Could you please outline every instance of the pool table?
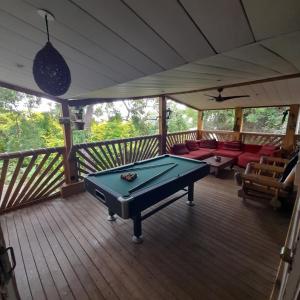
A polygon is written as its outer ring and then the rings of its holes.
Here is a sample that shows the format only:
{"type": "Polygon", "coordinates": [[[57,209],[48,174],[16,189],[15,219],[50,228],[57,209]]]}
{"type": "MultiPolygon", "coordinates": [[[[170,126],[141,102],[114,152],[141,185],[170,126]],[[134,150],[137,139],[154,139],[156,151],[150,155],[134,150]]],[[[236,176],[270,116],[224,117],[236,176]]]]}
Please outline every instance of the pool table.
{"type": "Polygon", "coordinates": [[[86,190],[89,192],[108,207],[108,220],[115,221],[115,214],[125,219],[131,218],[133,221],[133,241],[137,243],[142,242],[142,221],[170,204],[186,195],[188,196],[187,204],[193,206],[194,181],[195,182],[209,174],[210,168],[207,163],[201,161],[170,155],[164,155],[141,161],[111,169],[90,174],[85,179],[86,190]],[[168,197],[176,193],[181,190],[183,191],[179,195],[146,212],[142,216],[142,212],[168,197]],[[138,176],[132,181],[128,181],[121,178],[122,174],[127,174],[132,172],[138,176]]]}

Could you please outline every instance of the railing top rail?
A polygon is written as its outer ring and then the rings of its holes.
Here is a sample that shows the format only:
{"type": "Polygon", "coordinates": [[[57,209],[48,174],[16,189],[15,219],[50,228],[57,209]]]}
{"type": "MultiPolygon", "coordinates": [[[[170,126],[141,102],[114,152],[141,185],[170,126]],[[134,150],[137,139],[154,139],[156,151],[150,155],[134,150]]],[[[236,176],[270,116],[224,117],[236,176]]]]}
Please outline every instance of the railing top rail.
{"type": "Polygon", "coordinates": [[[201,132],[214,133],[236,133],[238,132],[227,130],[201,130],[201,132]]]}
{"type": "Polygon", "coordinates": [[[212,133],[227,134],[234,134],[238,133],[237,131],[225,130],[199,130],[203,133],[212,133]]]}
{"type": "Polygon", "coordinates": [[[239,133],[247,135],[252,135],[267,136],[274,136],[283,137],[286,135],[284,134],[268,133],[251,132],[245,132],[243,131],[239,133]]]}
{"type": "Polygon", "coordinates": [[[77,149],[90,147],[100,145],[110,144],[114,144],[118,143],[134,141],[147,139],[156,138],[160,137],[159,133],[155,135],[151,135],[128,138],[120,139],[115,139],[102,141],[86,143],[78,144],[73,145],[73,150],[77,149]]]}
{"type": "Polygon", "coordinates": [[[65,147],[55,147],[51,148],[43,148],[32,150],[21,151],[15,152],[8,152],[0,153],[0,160],[17,158],[30,156],[35,155],[43,154],[56,153],[62,153],[65,151],[65,147]]]}
{"type": "Polygon", "coordinates": [[[197,132],[197,130],[189,130],[187,131],[182,131],[169,133],[167,134],[168,136],[172,135],[185,134],[197,132]]]}

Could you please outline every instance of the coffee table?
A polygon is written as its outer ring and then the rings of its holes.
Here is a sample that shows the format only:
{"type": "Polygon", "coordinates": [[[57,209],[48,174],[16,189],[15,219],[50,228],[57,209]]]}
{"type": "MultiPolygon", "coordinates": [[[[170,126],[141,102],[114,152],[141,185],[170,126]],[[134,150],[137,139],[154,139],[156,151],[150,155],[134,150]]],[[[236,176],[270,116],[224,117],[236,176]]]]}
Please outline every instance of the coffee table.
{"type": "Polygon", "coordinates": [[[214,174],[217,178],[219,174],[219,171],[229,166],[232,167],[234,163],[234,158],[219,156],[221,159],[220,161],[216,161],[214,156],[208,158],[203,160],[205,162],[209,164],[210,166],[210,173],[214,173],[214,174]]]}

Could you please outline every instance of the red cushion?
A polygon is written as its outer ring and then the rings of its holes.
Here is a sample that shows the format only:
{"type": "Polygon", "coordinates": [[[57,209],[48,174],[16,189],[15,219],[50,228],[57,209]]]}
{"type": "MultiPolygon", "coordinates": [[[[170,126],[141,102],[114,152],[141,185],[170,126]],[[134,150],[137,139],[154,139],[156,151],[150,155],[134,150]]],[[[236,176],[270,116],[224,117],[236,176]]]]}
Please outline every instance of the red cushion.
{"type": "Polygon", "coordinates": [[[213,152],[214,155],[223,156],[227,157],[236,158],[244,152],[241,151],[235,151],[237,150],[231,151],[233,150],[218,149],[213,152]]]}
{"type": "Polygon", "coordinates": [[[242,167],[246,167],[249,162],[259,162],[260,158],[260,155],[256,153],[257,154],[249,152],[246,152],[242,154],[238,157],[238,165],[242,167]]]}
{"type": "Polygon", "coordinates": [[[272,156],[274,152],[273,150],[263,149],[262,148],[259,152],[259,155],[262,156],[272,156]]]}
{"type": "Polygon", "coordinates": [[[259,153],[262,156],[272,156],[277,149],[278,149],[278,147],[274,145],[266,144],[267,145],[263,145],[260,150],[259,153]]]}
{"type": "Polygon", "coordinates": [[[205,159],[211,156],[212,155],[211,152],[213,151],[208,151],[205,149],[198,149],[200,150],[192,151],[190,153],[182,155],[183,157],[201,160],[201,159],[205,159]]]}
{"type": "Polygon", "coordinates": [[[188,150],[193,151],[200,149],[199,148],[198,142],[195,140],[186,140],[186,148],[187,146],[188,150]]]}
{"type": "Polygon", "coordinates": [[[269,144],[264,144],[263,146],[262,144],[262,149],[269,149],[274,151],[278,149],[279,147],[275,145],[269,144]]]}
{"type": "Polygon", "coordinates": [[[262,147],[261,145],[253,144],[243,144],[242,150],[245,152],[254,153],[258,153],[262,147]]]}
{"type": "Polygon", "coordinates": [[[198,143],[200,148],[203,148],[216,149],[218,145],[217,141],[214,139],[210,140],[199,140],[198,143]]]}
{"type": "Polygon", "coordinates": [[[227,150],[236,151],[240,151],[241,149],[242,143],[239,141],[225,141],[223,145],[223,149],[227,150]]]}
{"type": "Polygon", "coordinates": [[[172,148],[172,153],[176,154],[174,155],[179,155],[188,154],[189,152],[189,151],[184,143],[180,144],[174,144],[172,148]]]}

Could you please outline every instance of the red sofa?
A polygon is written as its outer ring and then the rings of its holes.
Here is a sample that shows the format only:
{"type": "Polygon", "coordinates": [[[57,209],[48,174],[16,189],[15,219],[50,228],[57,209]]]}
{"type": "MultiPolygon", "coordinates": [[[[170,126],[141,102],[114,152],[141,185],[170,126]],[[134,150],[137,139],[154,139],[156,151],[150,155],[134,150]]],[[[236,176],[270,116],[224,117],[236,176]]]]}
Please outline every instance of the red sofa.
{"type": "Polygon", "coordinates": [[[171,148],[170,154],[178,155],[189,158],[202,160],[214,155],[234,158],[236,164],[241,167],[246,167],[249,162],[259,162],[261,156],[279,156],[279,147],[272,145],[262,145],[244,144],[238,141],[231,141],[219,142],[215,140],[200,140],[196,141],[188,140],[182,144],[174,144],[171,148]]]}

